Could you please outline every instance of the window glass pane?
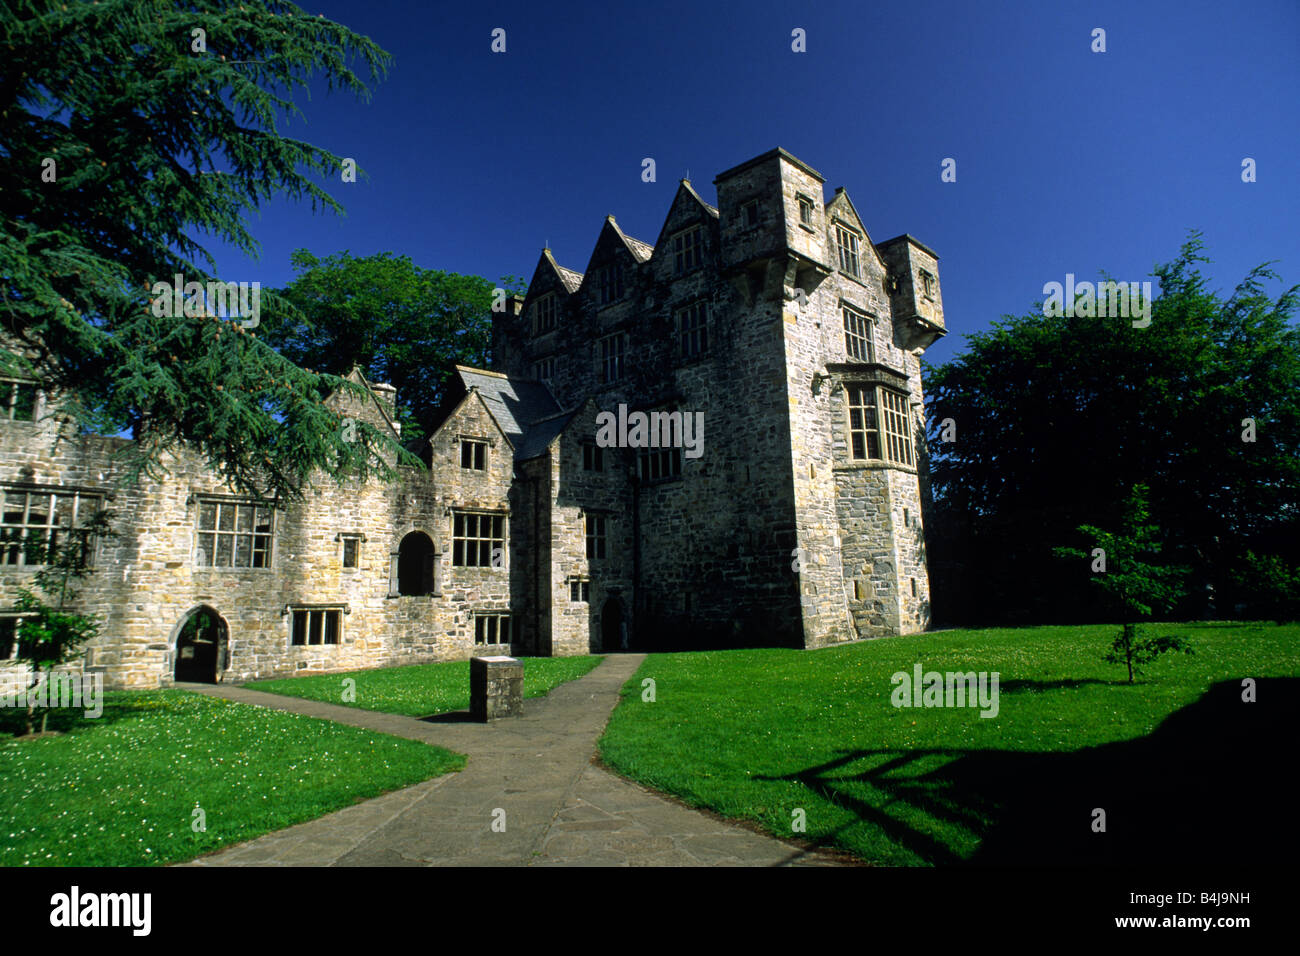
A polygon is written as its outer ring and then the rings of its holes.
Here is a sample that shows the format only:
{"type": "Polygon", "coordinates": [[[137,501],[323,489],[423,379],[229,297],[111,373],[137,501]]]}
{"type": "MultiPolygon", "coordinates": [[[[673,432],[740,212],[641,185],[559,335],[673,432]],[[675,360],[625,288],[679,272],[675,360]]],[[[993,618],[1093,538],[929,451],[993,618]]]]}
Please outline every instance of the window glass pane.
{"type": "Polygon", "coordinates": [[[51,496],[47,494],[29,494],[29,502],[27,523],[29,526],[36,525],[48,525],[50,516],[50,502],[51,496]]]}
{"type": "Polygon", "coordinates": [[[326,611],[325,623],[326,627],[324,642],[327,644],[339,644],[339,629],[341,612],[336,610],[326,611]]]}
{"type": "MultiPolygon", "coordinates": [[[[64,528],[74,527],[74,506],[77,500],[71,495],[55,495],[54,500],[54,512],[52,524],[64,528]]],[[[84,500],[82,504],[82,519],[88,518],[94,511],[91,500],[84,500]]]]}
{"type": "Polygon", "coordinates": [[[237,535],[235,539],[234,565],[238,567],[252,567],[252,537],[249,535],[237,535]]]}
{"type": "Polygon", "coordinates": [[[233,552],[232,543],[232,536],[226,535],[216,535],[216,556],[214,562],[214,566],[227,567],[231,566],[233,552]]]}
{"type": "Polygon", "coordinates": [[[23,521],[26,503],[26,492],[6,492],[3,516],[4,523],[21,525],[23,521]]]}
{"type": "Polygon", "coordinates": [[[211,566],[214,558],[215,535],[210,533],[201,533],[198,537],[198,546],[195,559],[198,566],[211,566]]]}
{"type": "Polygon", "coordinates": [[[309,621],[309,645],[320,645],[322,638],[322,622],[323,612],[319,611],[311,611],[309,621]]]}
{"type": "Polygon", "coordinates": [[[304,645],[306,640],[307,612],[301,611],[294,611],[292,619],[293,626],[292,635],[292,645],[304,645]]]}
{"type": "Polygon", "coordinates": [[[214,529],[216,525],[216,504],[209,502],[202,502],[199,508],[199,528],[206,530],[214,529]]]}
{"type": "Polygon", "coordinates": [[[234,530],[235,507],[227,504],[222,504],[218,506],[218,529],[223,530],[230,531],[234,530]]]}
{"type": "Polygon", "coordinates": [[[254,509],[252,506],[238,506],[236,510],[236,530],[243,532],[248,532],[252,530],[254,509]]]}

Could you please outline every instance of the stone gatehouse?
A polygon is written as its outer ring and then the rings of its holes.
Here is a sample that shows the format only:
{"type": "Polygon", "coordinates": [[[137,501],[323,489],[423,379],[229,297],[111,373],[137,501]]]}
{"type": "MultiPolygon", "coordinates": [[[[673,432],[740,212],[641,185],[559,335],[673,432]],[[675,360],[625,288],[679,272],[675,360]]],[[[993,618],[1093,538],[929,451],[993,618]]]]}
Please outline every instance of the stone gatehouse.
{"type": "MultiPolygon", "coordinates": [[[[809,647],[925,629],[930,615],[921,506],[925,455],[919,355],[945,331],[936,254],[908,235],[875,244],[842,188],[826,201],[820,174],[779,148],[718,175],[716,209],[682,180],[654,245],[629,237],[608,217],[583,272],[564,268],[544,249],[527,291],[493,319],[493,371],[457,366],[431,435],[416,450],[427,466],[389,484],[316,482],[301,502],[282,507],[235,495],[212,471],[186,453],[171,457],[165,481],[126,484],[114,454],[124,439],[86,436],[47,415],[39,383],[4,382],[0,432],[1,531],[9,542],[70,527],[89,511],[110,507],[119,537],[98,543],[79,609],[98,615],[102,632],[77,666],[103,673],[108,687],[158,687],[180,679],[229,681],[469,657],[480,652],[570,656],[607,650],[776,645],[809,647]],[[639,413],[653,417],[653,438],[633,425],[639,413]]],[[[0,550],[0,661],[15,650],[15,590],[31,579],[20,547],[0,550]]],[[[337,409],[396,433],[393,389],[354,373],[370,400],[335,395],[337,409]]],[[[20,664],[0,662],[0,691],[23,679],[20,664]]]]}

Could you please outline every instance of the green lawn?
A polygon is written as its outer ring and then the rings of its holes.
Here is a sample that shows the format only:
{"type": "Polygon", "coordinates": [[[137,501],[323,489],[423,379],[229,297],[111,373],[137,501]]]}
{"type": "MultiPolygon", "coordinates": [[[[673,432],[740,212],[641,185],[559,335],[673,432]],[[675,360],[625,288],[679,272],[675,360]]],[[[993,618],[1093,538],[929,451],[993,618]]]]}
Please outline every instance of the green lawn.
{"type": "MultiPolygon", "coordinates": [[[[469,709],[469,661],[452,661],[253,682],[245,685],[251,689],[394,714],[418,717],[469,709]],[[345,679],[355,679],[355,700],[344,700],[345,679]]],[[[585,675],[604,659],[598,655],[554,658],[524,657],[524,697],[529,698],[543,696],[558,685],[585,675]]]]}
{"type": "Polygon", "coordinates": [[[776,649],[651,655],[628,683],[599,747],[605,763],[635,780],[728,816],[753,821],[776,834],[839,847],[875,864],[1098,862],[1208,858],[1230,852],[1239,827],[1257,827],[1257,853],[1296,830],[1279,775],[1291,752],[1300,662],[1300,625],[1170,624],[1155,629],[1189,637],[1195,655],[1164,656],[1130,687],[1123,668],[1099,660],[1116,629],[1105,626],[953,631],[885,639],[818,651],[776,649]],[[978,709],[893,707],[891,675],[919,662],[928,670],[1000,672],[999,714],[981,719],[978,709]],[[1243,677],[1262,679],[1256,704],[1241,702],[1243,677]],[[1094,807],[1112,815],[1105,837],[1091,830],[1094,807]],[[643,702],[642,680],[655,679],[655,702],[643,702]],[[804,833],[793,832],[796,808],[807,814],[804,833]]]}
{"type": "Polygon", "coordinates": [[[211,850],[277,830],[465,766],[465,758],[444,749],[335,723],[173,690],[105,693],[103,716],[93,719],[56,711],[49,725],[63,735],[24,740],[8,736],[21,726],[21,713],[0,709],[0,806],[0,865],[148,865],[187,860],[211,850]],[[193,832],[195,806],[205,811],[206,832],[193,832]]]}

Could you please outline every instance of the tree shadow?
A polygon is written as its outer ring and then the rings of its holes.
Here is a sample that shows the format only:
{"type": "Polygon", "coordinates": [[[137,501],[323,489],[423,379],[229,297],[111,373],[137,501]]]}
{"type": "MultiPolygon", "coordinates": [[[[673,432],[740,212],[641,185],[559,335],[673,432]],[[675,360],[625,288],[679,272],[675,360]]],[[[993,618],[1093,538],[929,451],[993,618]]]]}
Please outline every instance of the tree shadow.
{"type": "Polygon", "coordinates": [[[798,781],[827,800],[853,811],[856,821],[816,841],[828,846],[848,827],[864,821],[878,827],[896,843],[933,864],[1034,865],[1245,864],[1280,860],[1300,839],[1285,767],[1300,713],[1300,678],[1258,679],[1255,703],[1242,702],[1240,681],[1221,681],[1195,702],[1173,713],[1148,737],[1065,753],[930,749],[906,751],[864,750],[845,752],[832,761],[775,779],[798,781]],[[975,835],[979,848],[963,859],[952,847],[888,812],[900,802],[975,835]],[[843,786],[851,781],[867,785],[886,799],[869,802],[843,786]],[[1093,832],[1094,809],[1105,810],[1105,832],[1093,832]],[[844,771],[866,759],[872,768],[845,776],[844,771]],[[934,757],[952,758],[935,767],[934,757]]]}
{"type": "Polygon", "coordinates": [[[1051,681],[1038,681],[1029,679],[1001,681],[999,685],[999,693],[1014,693],[1047,691],[1078,688],[1091,685],[1116,686],[1127,682],[1122,680],[1110,681],[1102,679],[1090,678],[1088,679],[1066,679],[1051,681]]]}
{"type": "MultiPolygon", "coordinates": [[[[103,693],[102,702],[102,713],[97,717],[89,717],[85,715],[86,708],[59,707],[48,710],[47,730],[63,734],[92,729],[129,719],[138,718],[151,711],[142,706],[143,699],[137,691],[115,691],[103,693]]],[[[26,707],[0,706],[0,741],[11,739],[21,740],[25,725],[26,707]]],[[[39,733],[43,711],[38,710],[35,719],[35,730],[39,733]]]]}

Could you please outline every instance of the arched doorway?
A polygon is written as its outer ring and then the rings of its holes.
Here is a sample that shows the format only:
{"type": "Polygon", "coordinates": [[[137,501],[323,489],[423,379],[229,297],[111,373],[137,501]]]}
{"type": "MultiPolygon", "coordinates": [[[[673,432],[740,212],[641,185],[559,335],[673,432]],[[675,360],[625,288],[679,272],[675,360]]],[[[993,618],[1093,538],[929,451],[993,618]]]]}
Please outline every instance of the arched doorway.
{"type": "Polygon", "coordinates": [[[434,546],[429,536],[421,531],[412,531],[403,537],[399,545],[397,574],[399,595],[428,595],[433,591],[434,567],[434,546]]]}
{"type": "Polygon", "coordinates": [[[175,660],[174,679],[179,682],[193,682],[216,683],[229,665],[229,648],[228,629],[226,623],[213,608],[201,606],[188,613],[180,628],[175,641],[175,660]]]}
{"type": "Polygon", "coordinates": [[[621,601],[616,597],[609,597],[603,605],[601,615],[601,646],[603,652],[612,652],[628,650],[623,641],[624,621],[621,601]]]}

